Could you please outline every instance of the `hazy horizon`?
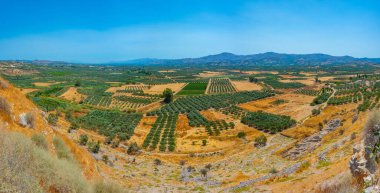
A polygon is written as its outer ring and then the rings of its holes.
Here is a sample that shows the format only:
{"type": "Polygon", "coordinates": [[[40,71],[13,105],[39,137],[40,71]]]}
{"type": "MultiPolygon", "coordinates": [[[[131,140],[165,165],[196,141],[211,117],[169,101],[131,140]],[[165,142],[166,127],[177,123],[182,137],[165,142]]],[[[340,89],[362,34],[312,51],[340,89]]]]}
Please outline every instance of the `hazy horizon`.
{"type": "Polygon", "coordinates": [[[142,58],[158,58],[169,59],[201,57],[226,52],[242,55],[272,52],[294,54],[302,54],[321,53],[336,56],[351,56],[359,58],[380,58],[380,2],[371,0],[363,1],[350,0],[346,1],[319,1],[315,0],[299,1],[254,1],[240,0],[232,2],[228,1],[167,1],[163,2],[153,1],[83,1],[79,2],[75,1],[55,2],[44,0],[39,1],[4,2],[2,6],[0,41],[0,60],[15,60],[19,59],[32,60],[36,59],[74,62],[95,63],[132,60],[142,58]]]}

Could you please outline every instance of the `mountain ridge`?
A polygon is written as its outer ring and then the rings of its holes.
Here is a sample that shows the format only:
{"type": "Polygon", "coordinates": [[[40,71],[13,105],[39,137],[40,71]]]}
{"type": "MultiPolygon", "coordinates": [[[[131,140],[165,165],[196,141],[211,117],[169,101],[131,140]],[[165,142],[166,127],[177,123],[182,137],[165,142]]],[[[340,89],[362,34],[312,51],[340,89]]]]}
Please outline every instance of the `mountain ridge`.
{"type": "Polygon", "coordinates": [[[243,55],[239,55],[227,52],[222,52],[222,53],[195,58],[169,59],[165,59],[147,58],[141,59],[131,60],[124,62],[116,62],[119,64],[138,64],[151,65],[188,64],[188,65],[192,64],[196,65],[197,64],[225,65],[315,65],[338,64],[345,64],[349,63],[356,64],[380,64],[380,58],[357,58],[350,56],[334,56],[326,54],[321,53],[303,54],[287,54],[272,52],[268,52],[255,54],[243,55]]]}

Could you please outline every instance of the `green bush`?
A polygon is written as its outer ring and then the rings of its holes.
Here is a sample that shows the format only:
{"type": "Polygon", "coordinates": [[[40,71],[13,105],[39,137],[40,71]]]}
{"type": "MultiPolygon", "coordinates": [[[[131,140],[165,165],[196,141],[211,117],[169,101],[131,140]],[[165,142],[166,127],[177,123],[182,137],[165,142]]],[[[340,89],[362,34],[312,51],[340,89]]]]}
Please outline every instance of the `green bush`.
{"type": "Polygon", "coordinates": [[[56,126],[58,121],[58,115],[56,114],[49,114],[47,120],[49,124],[56,126]]]}
{"type": "Polygon", "coordinates": [[[240,131],[237,135],[238,138],[245,138],[246,137],[246,133],[241,131],[241,133],[240,131]]]}
{"type": "Polygon", "coordinates": [[[53,142],[57,155],[57,157],[61,159],[65,159],[70,161],[74,161],[73,156],[71,152],[63,141],[60,137],[54,136],[53,138],[53,142]]]}
{"type": "Polygon", "coordinates": [[[140,149],[135,141],[133,144],[132,142],[131,146],[130,144],[127,150],[127,154],[131,155],[135,154],[140,151],[140,149]]]}
{"type": "Polygon", "coordinates": [[[207,145],[207,141],[208,140],[204,139],[202,141],[202,146],[206,146],[207,145]]]}
{"type": "Polygon", "coordinates": [[[266,146],[267,140],[266,136],[264,135],[260,135],[262,136],[256,137],[254,141],[255,141],[255,146],[258,147],[262,147],[266,146]]]}
{"type": "Polygon", "coordinates": [[[39,133],[40,134],[34,134],[31,139],[35,145],[43,149],[47,150],[48,148],[48,143],[46,139],[43,134],[39,133]]]}
{"type": "Polygon", "coordinates": [[[85,134],[81,134],[79,140],[79,144],[83,146],[85,146],[87,144],[88,140],[88,136],[85,134]]]}
{"type": "Polygon", "coordinates": [[[88,142],[87,145],[89,149],[92,153],[98,153],[100,149],[100,144],[99,140],[98,142],[90,141],[92,142],[88,142]]]}

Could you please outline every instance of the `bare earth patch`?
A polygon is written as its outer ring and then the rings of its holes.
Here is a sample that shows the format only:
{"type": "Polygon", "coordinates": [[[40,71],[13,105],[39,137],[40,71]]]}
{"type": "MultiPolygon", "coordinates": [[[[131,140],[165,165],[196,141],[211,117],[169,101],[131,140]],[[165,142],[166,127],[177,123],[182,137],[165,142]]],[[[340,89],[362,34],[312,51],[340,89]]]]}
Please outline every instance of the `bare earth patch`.
{"type": "MultiPolygon", "coordinates": [[[[116,93],[117,90],[122,90],[135,88],[139,88],[143,90],[145,90],[149,88],[150,86],[142,84],[137,84],[133,85],[129,85],[115,86],[110,87],[105,91],[107,92],[116,93]]],[[[115,81],[114,83],[116,83],[115,81]]]]}
{"type": "Polygon", "coordinates": [[[53,82],[55,83],[51,82],[36,82],[32,83],[36,86],[38,86],[45,87],[57,84],[61,83],[59,82],[53,82]]]}
{"type": "Polygon", "coordinates": [[[231,81],[238,91],[249,91],[256,90],[260,90],[263,88],[260,85],[246,81],[231,81]]]}
{"type": "Polygon", "coordinates": [[[199,75],[194,75],[196,76],[204,78],[212,77],[217,76],[223,75],[225,74],[224,72],[208,71],[202,71],[204,72],[197,74],[199,75]]]}
{"type": "Polygon", "coordinates": [[[19,90],[24,94],[27,94],[31,92],[33,92],[38,90],[40,89],[28,88],[24,88],[19,90]]]}
{"type": "Polygon", "coordinates": [[[135,129],[134,134],[129,141],[131,142],[135,142],[140,146],[141,146],[146,136],[149,132],[151,128],[155,121],[156,121],[157,117],[143,117],[135,129]]]}
{"type": "Polygon", "coordinates": [[[286,79],[282,79],[278,81],[285,83],[289,83],[296,82],[304,84],[308,86],[314,85],[315,83],[315,79],[313,78],[307,78],[309,79],[302,80],[298,80],[286,79]]]}
{"type": "Polygon", "coordinates": [[[84,100],[87,96],[82,94],[78,92],[76,87],[70,87],[67,91],[60,96],[61,97],[67,100],[73,101],[75,102],[79,102],[84,100]]]}
{"type": "Polygon", "coordinates": [[[244,71],[241,73],[246,74],[278,74],[278,72],[276,71],[244,71]]]}
{"type": "Polygon", "coordinates": [[[175,92],[173,93],[177,93],[187,84],[185,83],[169,83],[171,84],[154,85],[149,89],[145,91],[145,93],[152,94],[162,94],[165,89],[168,88],[175,92]]]}
{"type": "Polygon", "coordinates": [[[295,120],[299,121],[310,115],[313,108],[310,104],[314,97],[311,96],[301,95],[289,93],[289,94],[276,95],[276,96],[263,99],[246,103],[240,105],[238,106],[249,111],[263,111],[274,114],[285,115],[291,116],[295,120]],[[279,104],[275,104],[277,100],[283,100],[286,102],[279,104]]]}
{"type": "Polygon", "coordinates": [[[222,130],[220,136],[209,136],[206,131],[204,127],[197,127],[193,128],[188,126],[187,116],[180,116],[177,125],[176,131],[178,135],[176,146],[176,151],[180,153],[202,153],[220,151],[226,151],[231,150],[235,148],[240,145],[244,144],[244,140],[238,138],[237,135],[240,131],[246,133],[246,140],[251,141],[258,136],[262,134],[260,131],[240,123],[240,120],[235,119],[218,111],[210,110],[205,110],[200,112],[205,118],[211,121],[220,120],[224,120],[227,122],[234,122],[235,126],[235,129],[222,130]],[[207,140],[207,145],[205,146],[202,145],[202,140],[207,140]]]}
{"type": "Polygon", "coordinates": [[[164,73],[168,73],[177,72],[174,70],[161,70],[157,72],[164,73]]]}

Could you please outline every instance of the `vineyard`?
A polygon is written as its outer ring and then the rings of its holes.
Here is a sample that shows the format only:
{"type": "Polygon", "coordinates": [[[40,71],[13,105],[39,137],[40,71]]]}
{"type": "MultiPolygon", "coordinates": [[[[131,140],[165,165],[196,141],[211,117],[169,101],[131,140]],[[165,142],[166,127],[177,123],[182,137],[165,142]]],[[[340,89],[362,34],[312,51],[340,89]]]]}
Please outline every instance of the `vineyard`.
{"type": "Polygon", "coordinates": [[[320,91],[313,90],[303,89],[299,89],[297,90],[293,93],[299,94],[311,96],[317,96],[319,92],[320,91]]]}
{"type": "Polygon", "coordinates": [[[148,89],[151,87],[147,85],[129,85],[124,88],[126,89],[120,90],[116,90],[116,92],[130,93],[143,92],[143,91],[148,89]]]}
{"type": "Polygon", "coordinates": [[[289,116],[277,115],[272,114],[259,111],[260,112],[250,112],[245,115],[241,120],[242,123],[247,125],[251,127],[254,127],[265,132],[273,134],[284,130],[295,125],[296,121],[290,118],[289,116]]]}
{"type": "Polygon", "coordinates": [[[127,140],[134,134],[134,130],[137,125],[142,118],[142,114],[132,113],[125,113],[117,111],[99,110],[95,110],[81,117],[74,119],[73,121],[83,128],[96,131],[101,134],[111,138],[117,137],[121,140],[127,140]]]}
{"type": "Polygon", "coordinates": [[[158,146],[159,143],[159,149],[160,151],[164,151],[168,150],[170,151],[174,151],[175,147],[175,129],[178,118],[178,114],[177,113],[171,114],[164,113],[159,115],[156,121],[153,125],[145,139],[142,145],[143,148],[148,148],[151,150],[155,150],[158,146]]]}
{"type": "Polygon", "coordinates": [[[165,112],[170,113],[187,113],[193,111],[198,111],[210,109],[210,108],[219,109],[231,106],[232,105],[243,103],[268,97],[274,95],[273,93],[268,91],[267,92],[249,91],[242,92],[223,94],[207,95],[195,96],[191,96],[183,97],[179,98],[173,102],[162,107],[163,108],[147,113],[150,115],[158,115],[165,112]]]}
{"type": "Polygon", "coordinates": [[[208,89],[205,93],[212,94],[227,93],[236,92],[236,90],[234,86],[232,85],[231,81],[227,78],[211,78],[209,84],[208,89]]]}
{"type": "Polygon", "coordinates": [[[105,107],[109,107],[111,105],[112,101],[112,97],[110,96],[88,96],[83,102],[83,104],[86,104],[94,106],[105,107]]]}

